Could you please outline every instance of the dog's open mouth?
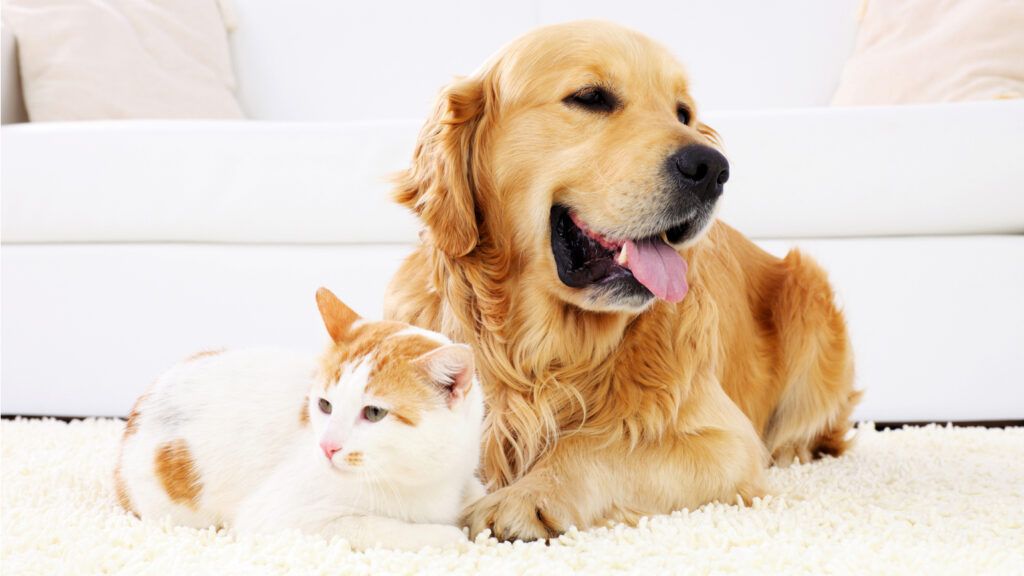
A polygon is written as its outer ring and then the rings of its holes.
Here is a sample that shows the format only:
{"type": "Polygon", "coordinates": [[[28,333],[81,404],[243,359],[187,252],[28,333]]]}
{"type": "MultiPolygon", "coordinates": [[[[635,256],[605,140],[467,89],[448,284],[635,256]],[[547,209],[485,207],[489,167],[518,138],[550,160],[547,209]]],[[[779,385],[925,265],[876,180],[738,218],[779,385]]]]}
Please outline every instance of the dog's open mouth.
{"type": "Polygon", "coordinates": [[[611,286],[619,283],[618,288],[633,292],[645,292],[672,303],[681,301],[688,291],[686,262],[670,244],[687,238],[691,232],[692,222],[688,221],[670,228],[657,235],[640,239],[613,239],[594,231],[567,207],[555,204],[550,215],[552,248],[560,280],[569,287],[582,288],[597,284],[611,286]]]}

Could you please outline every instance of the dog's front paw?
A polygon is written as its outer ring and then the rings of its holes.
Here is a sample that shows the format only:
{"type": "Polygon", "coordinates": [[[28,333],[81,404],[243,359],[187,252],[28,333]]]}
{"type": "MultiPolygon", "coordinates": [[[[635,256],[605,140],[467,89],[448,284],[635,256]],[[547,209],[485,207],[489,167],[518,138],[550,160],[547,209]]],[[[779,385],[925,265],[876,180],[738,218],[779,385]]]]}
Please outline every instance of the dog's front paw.
{"type": "Polygon", "coordinates": [[[559,503],[552,494],[520,486],[522,482],[498,490],[486,496],[467,507],[463,514],[464,522],[469,528],[471,539],[486,529],[490,529],[493,536],[500,540],[507,541],[517,540],[530,541],[555,537],[567,530],[572,523],[570,508],[559,503]]]}

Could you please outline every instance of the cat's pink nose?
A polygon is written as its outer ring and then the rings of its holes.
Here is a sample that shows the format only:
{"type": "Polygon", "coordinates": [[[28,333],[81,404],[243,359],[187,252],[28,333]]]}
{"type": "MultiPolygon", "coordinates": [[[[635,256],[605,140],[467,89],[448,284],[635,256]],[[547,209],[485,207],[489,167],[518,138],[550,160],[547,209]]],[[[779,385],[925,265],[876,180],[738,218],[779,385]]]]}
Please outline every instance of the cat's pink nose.
{"type": "Polygon", "coordinates": [[[320,446],[325,455],[329,460],[332,459],[333,455],[341,449],[342,447],[328,441],[321,441],[320,446]]]}

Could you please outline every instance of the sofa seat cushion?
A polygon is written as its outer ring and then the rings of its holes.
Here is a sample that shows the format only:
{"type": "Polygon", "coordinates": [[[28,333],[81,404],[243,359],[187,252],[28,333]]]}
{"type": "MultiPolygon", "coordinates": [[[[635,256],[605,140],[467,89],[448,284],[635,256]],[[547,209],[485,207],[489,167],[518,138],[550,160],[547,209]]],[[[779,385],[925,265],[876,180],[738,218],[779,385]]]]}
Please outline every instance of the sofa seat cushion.
{"type": "MultiPolygon", "coordinates": [[[[27,124],[2,127],[2,233],[4,242],[103,242],[386,243],[414,241],[418,226],[412,215],[390,202],[388,176],[408,165],[421,122],[410,120],[342,124],[196,121],[145,121],[27,124]]],[[[1024,232],[1024,166],[1019,156],[1024,147],[1024,100],[894,107],[710,113],[702,118],[721,133],[731,164],[731,178],[722,201],[721,217],[752,237],[764,238],[1007,233],[1024,232]]]]}
{"type": "MultiPolygon", "coordinates": [[[[321,349],[327,337],[313,303],[316,286],[328,286],[366,318],[380,318],[386,285],[412,248],[402,245],[4,245],[3,250],[2,380],[4,413],[67,415],[125,415],[156,374],[197,350],[270,345],[313,351],[321,349]],[[56,341],[74,343],[53,353],[56,341]]],[[[828,269],[846,313],[856,358],[856,384],[868,390],[854,418],[888,421],[924,421],[1021,419],[1024,396],[1020,375],[1020,354],[1024,344],[1024,266],[1024,236],[956,237],[802,240],[796,243],[828,269]],[[956,274],[949,273],[950,260],[958,262],[956,274]]],[[[778,239],[760,243],[765,249],[782,256],[794,241],[778,239]]]]}

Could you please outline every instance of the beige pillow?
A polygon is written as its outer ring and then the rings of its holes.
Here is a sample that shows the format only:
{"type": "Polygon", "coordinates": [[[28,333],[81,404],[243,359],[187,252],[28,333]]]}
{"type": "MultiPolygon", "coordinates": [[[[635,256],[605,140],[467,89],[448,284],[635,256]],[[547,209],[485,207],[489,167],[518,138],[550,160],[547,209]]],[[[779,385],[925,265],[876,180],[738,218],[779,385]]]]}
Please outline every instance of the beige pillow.
{"type": "Polygon", "coordinates": [[[49,121],[139,118],[243,118],[243,114],[234,93],[235,83],[230,60],[227,32],[217,0],[3,0],[3,18],[16,37],[25,104],[31,121],[49,121]]]}
{"type": "Polygon", "coordinates": [[[1016,98],[1024,97],[1024,0],[866,0],[854,52],[846,64],[831,104],[842,106],[899,104],[1016,98]]]}

